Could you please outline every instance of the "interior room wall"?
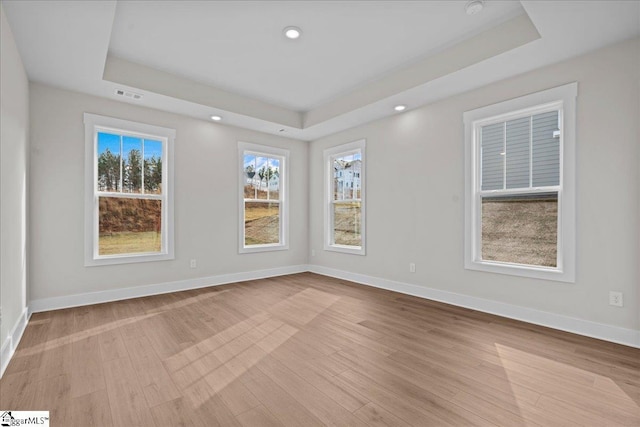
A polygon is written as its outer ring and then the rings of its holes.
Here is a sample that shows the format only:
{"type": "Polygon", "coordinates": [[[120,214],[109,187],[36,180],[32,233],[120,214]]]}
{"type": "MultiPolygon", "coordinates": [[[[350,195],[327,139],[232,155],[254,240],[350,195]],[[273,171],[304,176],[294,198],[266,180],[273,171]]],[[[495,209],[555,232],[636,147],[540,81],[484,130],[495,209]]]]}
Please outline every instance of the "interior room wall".
{"type": "Polygon", "coordinates": [[[639,330],[639,272],[637,267],[640,257],[638,242],[640,223],[639,127],[640,109],[640,40],[634,39],[400,114],[311,142],[310,155],[310,248],[316,255],[309,258],[312,265],[445,291],[634,330],[639,330]],[[464,229],[464,143],[463,112],[574,81],[578,81],[577,116],[577,276],[575,283],[564,283],[465,270],[463,266],[464,229]],[[367,140],[367,256],[323,251],[323,149],[362,138],[367,140]],[[624,308],[608,305],[609,290],[624,292],[624,308]],[[410,262],[416,263],[416,273],[409,273],[410,262]]]}
{"type": "Polygon", "coordinates": [[[307,175],[308,143],[187,117],[108,99],[81,94],[31,82],[30,97],[32,155],[31,160],[31,263],[30,278],[31,300],[36,300],[164,283],[306,264],[308,243],[307,230],[307,175]],[[83,116],[87,112],[176,129],[174,202],[175,206],[175,260],[92,267],[84,267],[83,249],[84,136],[83,116]],[[290,150],[290,250],[244,254],[238,254],[238,198],[237,141],[268,145],[290,150]],[[190,268],[190,259],[197,259],[197,269],[190,268]]]}
{"type": "MultiPolygon", "coordinates": [[[[2,358],[6,357],[14,344],[10,340],[18,338],[10,336],[18,323],[25,320],[27,271],[27,240],[26,233],[27,217],[29,122],[29,87],[26,73],[3,9],[0,5],[0,175],[0,305],[2,314],[0,332],[0,343],[2,347],[2,358]]],[[[6,361],[2,359],[2,368],[6,361]]]]}

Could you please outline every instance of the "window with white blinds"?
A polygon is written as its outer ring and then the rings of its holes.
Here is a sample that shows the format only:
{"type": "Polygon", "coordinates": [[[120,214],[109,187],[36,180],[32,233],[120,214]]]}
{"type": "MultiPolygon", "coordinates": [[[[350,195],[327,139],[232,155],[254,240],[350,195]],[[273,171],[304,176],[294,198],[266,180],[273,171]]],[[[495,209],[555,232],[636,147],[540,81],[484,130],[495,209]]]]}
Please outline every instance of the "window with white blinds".
{"type": "Polygon", "coordinates": [[[575,265],[575,181],[574,173],[575,151],[575,98],[577,94],[577,83],[567,85],[471,111],[465,113],[466,191],[467,203],[465,209],[465,268],[564,281],[573,281],[575,265]]]}

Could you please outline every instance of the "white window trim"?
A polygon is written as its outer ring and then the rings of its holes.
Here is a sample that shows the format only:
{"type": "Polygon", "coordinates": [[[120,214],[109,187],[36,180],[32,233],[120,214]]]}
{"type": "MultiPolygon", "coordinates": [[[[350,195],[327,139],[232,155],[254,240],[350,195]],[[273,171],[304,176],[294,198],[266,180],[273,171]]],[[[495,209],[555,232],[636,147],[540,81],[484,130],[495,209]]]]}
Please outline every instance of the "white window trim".
{"type": "MultiPolygon", "coordinates": [[[[85,135],[85,213],[84,266],[96,266],[169,260],[174,259],[174,206],[173,202],[174,164],[174,143],[176,131],[172,129],[88,113],[84,113],[85,135]],[[163,144],[163,183],[164,201],[162,209],[161,229],[163,252],[150,254],[146,253],[102,256],[98,255],[98,241],[99,237],[97,205],[98,201],[96,188],[97,166],[96,158],[97,144],[97,133],[96,129],[107,130],[130,135],[159,139],[167,142],[163,144]]],[[[127,194],[118,194],[118,196],[127,197],[127,194]]]]}
{"type": "Polygon", "coordinates": [[[464,261],[465,269],[572,283],[575,282],[576,254],[575,164],[576,158],[576,101],[578,86],[576,82],[469,111],[463,114],[465,130],[465,248],[464,261]],[[478,126],[508,120],[537,111],[537,107],[548,110],[550,105],[560,105],[561,109],[560,119],[562,131],[560,137],[560,185],[558,191],[558,265],[554,268],[480,260],[480,220],[479,188],[480,172],[478,166],[479,153],[478,126]]]}
{"type": "Polygon", "coordinates": [[[366,139],[355,141],[337,146],[324,150],[324,238],[324,250],[359,255],[366,255],[366,167],[367,163],[366,158],[366,139]],[[333,175],[331,158],[337,156],[350,154],[359,150],[362,158],[362,166],[360,178],[361,188],[361,246],[355,246],[332,244],[333,225],[332,216],[332,189],[333,175]]]}
{"type": "Polygon", "coordinates": [[[289,204],[288,197],[289,175],[289,162],[290,154],[289,150],[251,143],[242,142],[238,142],[238,181],[239,195],[238,199],[239,203],[239,238],[238,245],[240,254],[272,251],[289,250],[289,204]],[[244,207],[244,155],[246,152],[259,155],[280,157],[282,162],[280,166],[279,194],[280,198],[280,243],[274,244],[251,245],[245,246],[244,207]]]}

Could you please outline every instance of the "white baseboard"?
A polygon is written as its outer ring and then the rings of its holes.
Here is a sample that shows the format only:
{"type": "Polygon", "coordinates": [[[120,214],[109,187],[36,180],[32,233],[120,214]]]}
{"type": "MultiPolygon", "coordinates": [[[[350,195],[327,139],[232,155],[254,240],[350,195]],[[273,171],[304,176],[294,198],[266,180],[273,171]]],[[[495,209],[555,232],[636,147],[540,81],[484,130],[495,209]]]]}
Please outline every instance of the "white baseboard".
{"type": "Polygon", "coordinates": [[[31,313],[102,303],[174,292],[233,283],[291,274],[308,271],[306,265],[298,265],[269,269],[227,274],[168,282],[157,284],[110,290],[32,300],[29,307],[31,313]]]}
{"type": "Polygon", "coordinates": [[[26,306],[5,340],[0,349],[0,377],[1,379],[19,343],[26,328],[30,315],[28,309],[26,306]]]}
{"type": "Polygon", "coordinates": [[[316,265],[308,265],[308,271],[357,283],[454,305],[547,327],[612,342],[633,347],[640,348],[640,331],[590,321],[524,307],[431,288],[374,277],[316,265]]]}

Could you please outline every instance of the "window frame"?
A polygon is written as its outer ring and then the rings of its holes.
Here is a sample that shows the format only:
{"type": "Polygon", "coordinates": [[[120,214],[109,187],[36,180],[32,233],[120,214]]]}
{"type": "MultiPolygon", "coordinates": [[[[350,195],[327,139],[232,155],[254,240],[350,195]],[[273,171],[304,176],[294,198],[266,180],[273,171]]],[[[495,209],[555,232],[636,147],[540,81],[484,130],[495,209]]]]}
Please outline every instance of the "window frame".
{"type": "Polygon", "coordinates": [[[289,178],[289,169],[290,151],[288,150],[259,144],[244,142],[238,142],[238,182],[239,194],[238,198],[239,214],[239,229],[238,252],[241,254],[285,250],[289,250],[289,200],[288,196],[289,178]],[[279,200],[280,230],[280,242],[276,243],[253,245],[249,246],[245,245],[245,221],[244,172],[244,159],[245,153],[266,157],[276,157],[280,159],[279,184],[279,200]]]}
{"type": "Polygon", "coordinates": [[[171,260],[175,258],[174,245],[174,205],[173,201],[174,189],[174,143],[177,132],[173,129],[84,112],[85,138],[85,202],[84,265],[88,267],[93,266],[122,264],[171,260]],[[161,251],[157,253],[138,253],[107,255],[99,255],[99,200],[100,194],[117,194],[112,192],[100,192],[97,188],[98,169],[97,154],[97,134],[101,131],[147,139],[161,141],[163,146],[162,194],[153,196],[134,193],[117,193],[118,197],[131,198],[157,199],[162,201],[161,224],[161,251]]]}
{"type": "Polygon", "coordinates": [[[576,234],[575,209],[575,195],[576,101],[578,84],[575,82],[465,112],[463,116],[465,131],[465,222],[464,265],[465,269],[571,283],[575,282],[576,234]],[[534,187],[525,189],[481,190],[481,164],[479,135],[482,126],[537,114],[555,109],[559,110],[560,137],[560,180],[558,186],[534,187]],[[493,194],[497,195],[542,193],[550,191],[558,192],[557,267],[549,267],[485,260],[481,259],[482,232],[481,221],[481,194],[493,194]]]}
{"type": "Polygon", "coordinates": [[[340,145],[325,149],[323,159],[324,171],[324,250],[329,251],[366,256],[366,140],[362,139],[356,141],[340,145]],[[333,206],[335,202],[333,198],[333,158],[352,154],[360,151],[362,164],[360,174],[360,187],[361,195],[360,199],[361,209],[361,221],[360,225],[361,237],[361,246],[342,245],[333,243],[333,233],[334,229],[333,212],[333,206]]]}

